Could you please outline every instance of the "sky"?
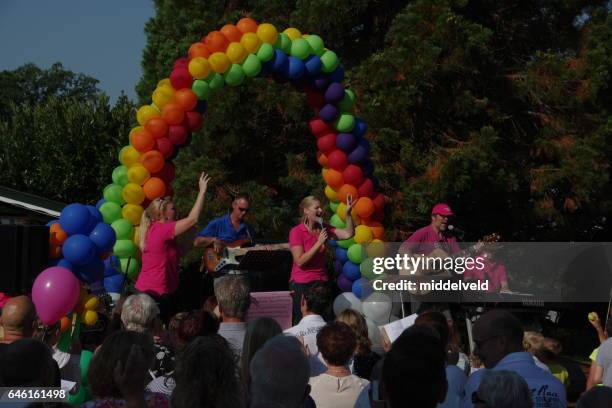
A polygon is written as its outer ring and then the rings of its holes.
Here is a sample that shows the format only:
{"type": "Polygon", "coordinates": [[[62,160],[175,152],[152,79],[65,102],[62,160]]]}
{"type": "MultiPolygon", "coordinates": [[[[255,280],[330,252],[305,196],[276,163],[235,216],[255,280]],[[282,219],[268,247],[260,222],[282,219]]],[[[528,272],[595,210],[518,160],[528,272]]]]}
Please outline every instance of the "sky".
{"type": "Polygon", "coordinates": [[[61,62],[65,69],[91,76],[99,80],[98,88],[110,96],[113,103],[123,90],[131,98],[135,100],[136,96],[134,88],[142,73],[140,63],[146,40],[144,32],[144,25],[154,14],[153,0],[0,0],[0,70],[12,70],[30,61],[42,68],[48,68],[55,62],[61,62]]]}

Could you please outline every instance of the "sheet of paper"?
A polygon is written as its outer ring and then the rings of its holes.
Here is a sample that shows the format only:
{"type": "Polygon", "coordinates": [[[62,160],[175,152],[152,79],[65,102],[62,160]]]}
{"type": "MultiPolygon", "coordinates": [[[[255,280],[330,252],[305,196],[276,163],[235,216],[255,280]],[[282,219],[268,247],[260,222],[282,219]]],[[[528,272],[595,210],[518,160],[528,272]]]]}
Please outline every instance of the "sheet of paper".
{"type": "Polygon", "coordinates": [[[61,379],[61,389],[67,392],[69,392],[73,389],[76,384],[76,382],[69,381],[61,379]]]}
{"type": "Polygon", "coordinates": [[[380,327],[386,334],[390,342],[392,343],[401,335],[404,330],[413,325],[418,315],[415,313],[404,318],[390,323],[380,327]]]}
{"type": "Polygon", "coordinates": [[[292,326],[292,299],[289,291],[278,291],[276,292],[252,292],[251,295],[252,300],[246,317],[246,321],[253,320],[258,317],[269,317],[275,319],[284,331],[292,326]]]}

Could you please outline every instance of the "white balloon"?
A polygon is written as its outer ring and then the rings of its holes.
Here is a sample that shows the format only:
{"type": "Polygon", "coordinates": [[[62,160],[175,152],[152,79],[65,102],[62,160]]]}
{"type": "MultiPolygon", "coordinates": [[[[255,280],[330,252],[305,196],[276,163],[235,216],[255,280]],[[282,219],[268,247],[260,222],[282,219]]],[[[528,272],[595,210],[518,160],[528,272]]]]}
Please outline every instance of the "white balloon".
{"type": "Polygon", "coordinates": [[[364,315],[375,323],[380,325],[388,323],[391,315],[392,303],[390,297],[383,293],[375,292],[365,299],[362,306],[364,315]]]}
{"type": "Polygon", "coordinates": [[[333,310],[336,317],[345,310],[350,309],[354,310],[362,314],[362,304],[361,300],[356,297],[352,292],[344,292],[339,295],[335,298],[333,305],[333,310]]]}
{"type": "Polygon", "coordinates": [[[365,318],[368,330],[368,336],[372,344],[372,349],[377,349],[382,347],[381,336],[380,330],[377,324],[372,320],[366,317],[365,318]]]}

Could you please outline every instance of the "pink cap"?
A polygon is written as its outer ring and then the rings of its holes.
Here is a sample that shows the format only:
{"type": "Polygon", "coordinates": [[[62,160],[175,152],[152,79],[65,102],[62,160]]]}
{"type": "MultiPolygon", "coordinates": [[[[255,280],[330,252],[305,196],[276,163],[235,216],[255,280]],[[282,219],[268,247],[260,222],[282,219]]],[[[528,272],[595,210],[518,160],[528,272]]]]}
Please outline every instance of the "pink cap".
{"type": "Polygon", "coordinates": [[[438,214],[444,216],[453,216],[454,214],[452,210],[448,204],[444,203],[437,203],[432,209],[432,214],[438,214]]]}

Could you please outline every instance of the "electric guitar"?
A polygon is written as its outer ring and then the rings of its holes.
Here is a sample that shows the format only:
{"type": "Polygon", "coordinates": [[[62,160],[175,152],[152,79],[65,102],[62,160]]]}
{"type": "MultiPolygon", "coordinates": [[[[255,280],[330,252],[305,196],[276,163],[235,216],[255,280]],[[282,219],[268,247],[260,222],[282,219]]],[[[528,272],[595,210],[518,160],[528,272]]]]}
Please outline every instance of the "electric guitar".
{"type": "Polygon", "coordinates": [[[257,250],[259,251],[264,250],[280,250],[289,249],[289,244],[287,243],[267,245],[258,245],[241,249],[241,246],[251,241],[248,240],[240,240],[225,244],[224,250],[222,250],[219,254],[215,249],[213,244],[211,244],[204,249],[200,271],[204,272],[205,270],[209,273],[213,274],[228,266],[237,265],[241,262],[237,258],[243,256],[250,251],[257,250]]]}

